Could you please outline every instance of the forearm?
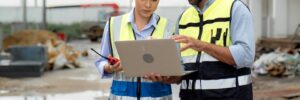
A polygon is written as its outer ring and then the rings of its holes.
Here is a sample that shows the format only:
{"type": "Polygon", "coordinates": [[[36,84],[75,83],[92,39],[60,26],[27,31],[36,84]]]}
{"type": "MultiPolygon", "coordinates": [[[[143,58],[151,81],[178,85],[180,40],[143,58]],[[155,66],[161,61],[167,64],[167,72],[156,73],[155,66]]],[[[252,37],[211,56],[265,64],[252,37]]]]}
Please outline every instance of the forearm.
{"type": "Polygon", "coordinates": [[[220,61],[230,65],[236,65],[232,55],[230,52],[229,48],[225,47],[219,46],[212,44],[204,42],[201,43],[203,43],[202,46],[205,45],[205,46],[202,51],[203,51],[212,56],[220,61]]]}
{"type": "Polygon", "coordinates": [[[98,60],[97,60],[95,64],[96,64],[98,71],[102,79],[103,78],[111,78],[112,76],[112,74],[106,71],[107,67],[104,66],[106,66],[108,62],[103,60],[104,59],[100,59],[98,60]]]}
{"type": "MultiPolygon", "coordinates": [[[[100,49],[100,54],[104,56],[109,56],[107,55],[111,54],[110,46],[112,46],[108,43],[110,42],[109,37],[108,27],[108,23],[107,23],[105,28],[104,30],[103,37],[101,41],[101,47],[100,45],[101,51],[100,49]]],[[[95,63],[99,72],[103,79],[104,78],[110,78],[112,75],[107,71],[107,67],[106,65],[108,64],[107,60],[103,58],[99,58],[96,62],[97,63],[95,63]]]]}

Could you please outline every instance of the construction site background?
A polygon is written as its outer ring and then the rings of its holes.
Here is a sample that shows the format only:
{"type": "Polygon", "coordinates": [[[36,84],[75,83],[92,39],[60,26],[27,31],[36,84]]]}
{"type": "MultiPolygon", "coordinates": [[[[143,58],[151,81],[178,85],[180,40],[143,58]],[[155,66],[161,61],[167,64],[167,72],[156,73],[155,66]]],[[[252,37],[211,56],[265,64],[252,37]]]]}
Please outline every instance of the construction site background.
{"type": "MultiPolygon", "coordinates": [[[[119,6],[118,10],[106,6],[104,8],[102,4],[90,5],[83,4],[73,5],[62,5],[47,7],[47,28],[42,24],[43,16],[42,7],[27,7],[27,23],[24,22],[22,7],[0,7],[0,23],[0,100],[6,100],[10,99],[17,100],[26,100],[30,99],[43,100],[71,99],[76,100],[96,100],[103,100],[108,98],[112,79],[100,79],[98,71],[94,65],[94,61],[100,57],[88,49],[93,48],[100,51],[100,41],[105,23],[109,17],[123,14],[131,10],[132,6],[119,6]],[[7,75],[2,71],[12,68],[9,63],[14,63],[10,50],[21,49],[35,50],[31,47],[45,48],[46,65],[38,65],[42,72],[36,76],[24,75],[19,72],[7,75]],[[64,34],[65,39],[60,39],[56,33],[64,34]],[[15,75],[19,77],[9,77],[15,75]]],[[[249,6],[254,18],[255,28],[255,33],[257,38],[256,47],[256,56],[252,68],[254,100],[300,100],[300,32],[300,16],[298,12],[300,1],[296,0],[242,0],[249,6]],[[284,14],[279,12],[285,12],[284,14]]],[[[178,20],[178,16],[190,5],[170,6],[164,6],[167,4],[162,4],[163,6],[158,8],[156,13],[174,21],[178,20]]],[[[174,100],[179,100],[178,94],[180,85],[172,85],[172,88],[174,100]]],[[[31,63],[26,60],[24,65],[31,63]]],[[[33,56],[38,53],[32,53],[33,56]]],[[[17,69],[21,71],[24,69],[17,69]]],[[[32,73],[38,73],[33,71],[32,73]]]]}

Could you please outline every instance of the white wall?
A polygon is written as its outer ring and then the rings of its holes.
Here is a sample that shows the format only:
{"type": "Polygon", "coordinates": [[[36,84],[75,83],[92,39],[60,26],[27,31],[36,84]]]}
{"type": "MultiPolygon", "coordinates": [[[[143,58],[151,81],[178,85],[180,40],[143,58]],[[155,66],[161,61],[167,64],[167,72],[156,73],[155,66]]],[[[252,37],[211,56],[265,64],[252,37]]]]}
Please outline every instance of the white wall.
{"type": "Polygon", "coordinates": [[[250,0],[249,5],[250,3],[250,8],[252,12],[254,20],[255,29],[256,37],[261,37],[265,32],[267,35],[267,37],[272,37],[277,38],[286,37],[289,35],[294,34],[296,28],[299,23],[300,25],[300,12],[299,14],[300,6],[300,0],[250,0]]]}
{"type": "MultiPolygon", "coordinates": [[[[98,18],[99,11],[100,12],[106,11],[106,8],[67,8],[65,9],[49,9],[48,12],[47,17],[48,15],[47,21],[50,23],[55,23],[70,24],[78,22],[89,21],[95,21],[93,22],[99,21],[98,18]]],[[[112,11],[111,9],[107,9],[107,11],[112,11]]]]}
{"type": "MultiPolygon", "coordinates": [[[[56,9],[48,9],[47,12],[47,21],[50,23],[62,23],[69,24],[78,22],[89,21],[99,21],[98,15],[100,11],[111,12],[112,10],[113,9],[106,7],[108,8],[76,8],[56,9]]],[[[23,12],[22,8],[18,7],[0,7],[0,18],[0,23],[4,23],[21,22],[23,21],[23,12]]],[[[177,20],[180,15],[187,7],[159,7],[155,13],[156,13],[173,21],[177,21],[177,20]]],[[[28,22],[33,22],[40,23],[42,20],[42,12],[41,8],[35,8],[32,7],[28,8],[27,16],[28,22]]],[[[130,7],[120,7],[120,12],[126,13],[130,11],[130,7]]]]}
{"type": "MultiPolygon", "coordinates": [[[[21,7],[0,7],[0,22],[4,23],[17,22],[22,22],[23,20],[23,11],[21,7]]],[[[28,22],[41,22],[42,20],[42,9],[40,8],[35,8],[32,7],[28,8],[27,12],[27,16],[28,22]]]]}
{"type": "MultiPolygon", "coordinates": [[[[248,2],[253,16],[255,32],[256,37],[261,37],[263,33],[267,33],[267,37],[284,37],[290,34],[294,34],[294,32],[298,24],[300,24],[300,0],[242,0],[248,2]]],[[[57,23],[63,23],[65,22],[70,23],[75,21],[79,22],[86,18],[89,20],[97,20],[97,15],[94,11],[100,10],[96,8],[91,10],[74,10],[66,9],[63,11],[56,10],[48,11],[48,20],[51,24],[52,22],[57,23]]],[[[168,18],[172,20],[172,21],[176,21],[181,12],[189,6],[186,0],[175,2],[169,2],[172,0],[161,0],[161,3],[156,13],[168,18]],[[172,7],[173,4],[177,5],[172,7]]],[[[0,7],[0,22],[4,23],[9,22],[22,21],[22,8],[18,7],[0,7]]],[[[34,8],[30,7],[32,8],[28,8],[28,18],[27,16],[29,22],[41,22],[42,14],[40,8],[34,8]]],[[[120,10],[127,12],[129,11],[129,7],[121,7],[120,10]]],[[[120,2],[129,2],[127,0],[125,1],[117,1],[120,2]]],[[[0,0],[1,2],[4,2],[4,0],[0,0]]],[[[55,0],[51,0],[53,3],[55,0]]],[[[129,4],[124,4],[127,5],[129,4]]]]}
{"type": "MultiPolygon", "coordinates": [[[[66,5],[70,5],[87,4],[92,4],[109,3],[116,3],[121,7],[129,7],[132,0],[51,0],[47,0],[47,6],[51,6],[66,5]]],[[[188,0],[176,0],[176,3],[175,0],[160,0],[160,5],[158,6],[165,7],[170,7],[174,6],[178,7],[187,6],[188,4],[188,0]]],[[[18,7],[22,5],[22,2],[20,2],[24,0],[0,0],[0,6],[3,6],[8,7],[6,6],[14,7],[18,7]]],[[[35,6],[35,0],[27,0],[27,5],[31,7],[35,6]]],[[[42,6],[42,0],[37,0],[37,6],[42,6]]],[[[136,0],[133,0],[134,1],[136,0]]]]}
{"type": "Polygon", "coordinates": [[[290,34],[294,34],[297,26],[300,24],[300,10],[299,12],[300,8],[300,0],[287,0],[289,5],[288,6],[288,13],[287,11],[288,15],[288,27],[287,25],[288,29],[288,33],[290,34]]]}
{"type": "Polygon", "coordinates": [[[286,36],[288,33],[287,27],[288,27],[288,15],[287,11],[288,13],[287,5],[288,7],[288,3],[287,1],[289,0],[274,0],[273,3],[273,15],[272,15],[274,19],[274,27],[273,25],[274,32],[272,36],[273,37],[286,37],[286,36]]]}
{"type": "Polygon", "coordinates": [[[9,8],[7,7],[0,7],[0,16],[1,14],[0,18],[0,22],[4,23],[9,22],[16,21],[20,21],[18,22],[22,21],[22,16],[23,16],[22,12],[22,8],[18,7],[9,8]]]}

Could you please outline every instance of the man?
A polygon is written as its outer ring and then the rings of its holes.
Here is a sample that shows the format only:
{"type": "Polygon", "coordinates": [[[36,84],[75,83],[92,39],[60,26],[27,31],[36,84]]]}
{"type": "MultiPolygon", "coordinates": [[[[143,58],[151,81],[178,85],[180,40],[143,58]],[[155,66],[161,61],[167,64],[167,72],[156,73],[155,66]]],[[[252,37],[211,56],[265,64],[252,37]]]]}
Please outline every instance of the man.
{"type": "Polygon", "coordinates": [[[251,75],[250,67],[253,62],[255,51],[255,42],[251,14],[249,10],[241,1],[227,0],[189,0],[189,3],[193,6],[186,10],[181,16],[178,23],[177,32],[179,34],[172,37],[176,42],[180,43],[182,60],[186,70],[197,70],[199,71],[182,77],[159,77],[159,75],[150,75],[145,78],[155,81],[162,81],[168,83],[172,83],[181,82],[180,98],[183,100],[253,100],[252,92],[251,75]]]}
{"type": "MultiPolygon", "coordinates": [[[[135,0],[135,8],[129,13],[122,16],[112,17],[106,25],[102,42],[101,48],[102,48],[100,53],[105,56],[109,56],[110,55],[117,58],[119,57],[114,43],[115,41],[130,40],[142,40],[147,38],[151,36],[151,37],[159,39],[165,38],[170,36],[172,32],[173,26],[171,23],[164,18],[157,15],[153,12],[156,10],[160,0],[135,0]]],[[[144,79],[143,78],[131,77],[126,76],[122,71],[122,67],[120,62],[114,65],[110,65],[105,59],[99,59],[96,63],[98,69],[101,75],[105,78],[113,77],[113,80],[111,88],[111,94],[109,98],[111,100],[172,100],[171,89],[170,84],[165,84],[144,79]]]]}

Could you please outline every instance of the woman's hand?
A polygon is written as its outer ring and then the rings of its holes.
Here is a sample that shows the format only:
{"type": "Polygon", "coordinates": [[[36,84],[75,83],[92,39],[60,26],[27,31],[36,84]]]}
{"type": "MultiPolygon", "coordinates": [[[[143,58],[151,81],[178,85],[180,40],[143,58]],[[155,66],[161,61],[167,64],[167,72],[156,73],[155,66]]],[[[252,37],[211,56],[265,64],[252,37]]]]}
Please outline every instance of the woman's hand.
{"type": "Polygon", "coordinates": [[[120,63],[120,61],[115,64],[113,65],[110,65],[108,62],[104,67],[105,72],[111,73],[118,72],[119,72],[123,70],[123,68],[120,63]]]}

